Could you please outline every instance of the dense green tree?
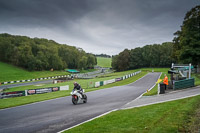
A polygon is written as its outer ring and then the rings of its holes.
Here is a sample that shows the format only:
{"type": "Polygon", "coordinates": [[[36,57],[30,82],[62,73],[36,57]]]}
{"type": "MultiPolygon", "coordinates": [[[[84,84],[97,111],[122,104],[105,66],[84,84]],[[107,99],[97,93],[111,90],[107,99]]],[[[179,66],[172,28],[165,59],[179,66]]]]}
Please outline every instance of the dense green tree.
{"type": "Polygon", "coordinates": [[[76,69],[79,68],[83,69],[82,68],[86,69],[88,67],[93,67],[96,63],[96,57],[93,55],[85,52],[83,49],[70,46],[63,44],[59,44],[52,40],[33,38],[34,39],[24,36],[15,36],[4,33],[5,34],[0,34],[0,61],[10,63],[14,65],[19,66],[32,71],[33,70],[49,70],[52,68],[55,70],[59,70],[69,67],[67,68],[72,68],[76,69]],[[79,65],[82,64],[82,66],[79,65]]]}
{"type": "Polygon", "coordinates": [[[140,68],[140,67],[144,66],[143,63],[144,62],[143,59],[142,52],[142,48],[134,48],[136,49],[131,49],[130,54],[130,68],[132,69],[136,68],[140,68]]]}
{"type": "Polygon", "coordinates": [[[111,56],[106,54],[97,54],[94,56],[99,57],[111,58],[111,56]]]}
{"type": "Polygon", "coordinates": [[[123,71],[129,69],[130,59],[130,51],[127,49],[126,48],[123,52],[119,53],[118,60],[118,69],[119,71],[123,71]]]}
{"type": "Polygon", "coordinates": [[[26,44],[25,42],[21,44],[18,48],[20,54],[19,55],[19,60],[20,58],[19,63],[20,66],[30,70],[29,67],[31,65],[28,65],[31,60],[32,58],[33,60],[33,56],[31,47],[27,42],[26,44]]]}
{"type": "Polygon", "coordinates": [[[77,68],[82,69],[86,69],[87,67],[87,62],[88,58],[86,56],[82,56],[79,63],[79,67],[77,68]]]}
{"type": "Polygon", "coordinates": [[[183,23],[181,27],[181,30],[176,32],[174,35],[175,35],[174,42],[174,47],[173,56],[178,62],[183,63],[191,63],[195,65],[199,64],[200,67],[200,5],[198,5],[190,10],[190,11],[186,13],[183,23]]]}
{"type": "Polygon", "coordinates": [[[161,67],[170,67],[172,63],[175,63],[175,61],[172,57],[173,47],[173,43],[171,42],[165,42],[167,43],[163,43],[160,47],[160,56],[159,54],[160,58],[159,65],[161,67]]]}
{"type": "Polygon", "coordinates": [[[12,54],[12,50],[13,46],[12,47],[11,41],[4,38],[1,38],[0,41],[0,58],[2,61],[6,61],[9,57],[9,60],[11,55],[9,54],[12,54]],[[10,53],[7,53],[8,50],[10,53]]]}
{"type": "Polygon", "coordinates": [[[161,64],[159,64],[161,60],[160,61],[160,57],[161,55],[166,53],[166,52],[170,50],[167,50],[167,51],[163,53],[160,52],[162,51],[160,51],[163,44],[161,45],[155,44],[151,46],[151,52],[150,59],[151,57],[150,63],[150,67],[155,67],[159,65],[161,64]]]}
{"type": "Polygon", "coordinates": [[[89,54],[88,57],[87,61],[87,65],[90,69],[91,68],[95,65],[94,64],[96,65],[95,56],[91,54],[89,54]]]}
{"type": "Polygon", "coordinates": [[[126,49],[118,55],[113,57],[112,60],[112,66],[114,70],[121,71],[131,69],[139,68],[144,67],[170,67],[173,61],[171,56],[173,48],[173,44],[171,42],[167,42],[160,45],[161,44],[147,45],[141,48],[140,47],[133,49],[130,50],[130,51],[126,49]]]}
{"type": "Polygon", "coordinates": [[[112,57],[112,64],[111,65],[114,70],[119,70],[118,67],[118,56],[120,55],[116,55],[112,57]]]}

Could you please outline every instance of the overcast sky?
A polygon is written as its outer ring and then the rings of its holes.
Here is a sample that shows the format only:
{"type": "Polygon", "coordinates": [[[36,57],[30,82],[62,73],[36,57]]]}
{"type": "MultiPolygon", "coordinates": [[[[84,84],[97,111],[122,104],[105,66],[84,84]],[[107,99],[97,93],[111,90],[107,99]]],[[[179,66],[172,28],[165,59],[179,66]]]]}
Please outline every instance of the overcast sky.
{"type": "Polygon", "coordinates": [[[53,40],[59,43],[66,44],[82,48],[87,52],[98,54],[104,53],[111,55],[117,54],[125,49],[125,48],[132,49],[136,47],[141,47],[148,44],[153,44],[157,43],[160,44],[167,41],[172,41],[173,37],[173,33],[179,30],[184,18],[185,14],[193,7],[200,4],[200,0],[0,0],[0,33],[7,33],[17,35],[23,35],[31,37],[45,38],[53,40]]]}

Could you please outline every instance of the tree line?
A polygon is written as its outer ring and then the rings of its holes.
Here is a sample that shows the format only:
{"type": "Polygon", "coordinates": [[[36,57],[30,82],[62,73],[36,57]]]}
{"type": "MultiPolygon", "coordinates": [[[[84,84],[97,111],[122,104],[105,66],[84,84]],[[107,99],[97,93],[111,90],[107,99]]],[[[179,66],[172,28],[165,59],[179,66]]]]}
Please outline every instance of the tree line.
{"type": "Polygon", "coordinates": [[[160,44],[147,45],[141,48],[142,47],[138,47],[130,50],[126,49],[123,51],[118,54],[120,55],[113,56],[112,61],[112,68],[118,71],[124,71],[124,70],[140,68],[145,67],[169,67],[173,61],[173,60],[171,57],[173,46],[174,45],[170,42],[166,42],[160,45],[160,44]]]}
{"type": "Polygon", "coordinates": [[[186,13],[183,23],[181,26],[181,29],[174,33],[175,36],[173,40],[174,48],[173,53],[173,58],[174,58],[178,61],[176,62],[187,63],[191,63],[200,67],[200,5],[198,5],[186,13]]]}
{"type": "Polygon", "coordinates": [[[96,66],[97,62],[96,58],[93,54],[87,53],[82,49],[81,48],[77,48],[73,46],[69,46],[65,44],[59,44],[52,40],[43,39],[35,38],[31,38],[24,36],[16,36],[5,33],[4,34],[0,34],[0,61],[6,62],[23,68],[27,69],[31,71],[36,70],[49,70],[53,68],[55,70],[62,70],[66,68],[81,69],[92,68],[95,64],[96,66]]]}
{"type": "Polygon", "coordinates": [[[111,58],[111,56],[106,54],[97,54],[94,56],[98,57],[111,58]]]}
{"type": "Polygon", "coordinates": [[[178,31],[174,33],[175,37],[174,36],[173,42],[167,42],[160,44],[147,45],[141,48],[140,47],[133,49],[130,50],[126,49],[115,56],[113,56],[112,61],[112,66],[115,70],[120,71],[144,67],[170,67],[172,62],[173,63],[183,63],[187,64],[191,63],[194,65],[198,65],[199,68],[200,66],[200,6],[198,5],[186,13],[183,23],[181,26],[181,30],[178,31]]]}

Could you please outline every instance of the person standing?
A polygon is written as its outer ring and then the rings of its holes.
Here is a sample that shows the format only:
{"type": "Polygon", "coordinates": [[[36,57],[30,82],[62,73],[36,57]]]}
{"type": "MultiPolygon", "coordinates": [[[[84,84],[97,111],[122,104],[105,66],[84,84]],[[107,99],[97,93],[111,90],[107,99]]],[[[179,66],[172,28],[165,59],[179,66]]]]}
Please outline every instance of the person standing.
{"type": "Polygon", "coordinates": [[[165,75],[165,76],[163,80],[163,82],[165,85],[165,91],[168,87],[168,78],[166,74],[165,75]]]}

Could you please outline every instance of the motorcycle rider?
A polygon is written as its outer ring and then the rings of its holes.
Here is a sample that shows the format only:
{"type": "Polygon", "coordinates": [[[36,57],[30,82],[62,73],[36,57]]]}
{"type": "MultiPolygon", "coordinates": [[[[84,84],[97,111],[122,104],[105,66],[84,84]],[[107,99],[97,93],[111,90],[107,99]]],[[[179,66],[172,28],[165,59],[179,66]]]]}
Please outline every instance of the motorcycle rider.
{"type": "Polygon", "coordinates": [[[77,90],[82,96],[84,99],[83,90],[80,85],[81,84],[79,84],[76,82],[74,82],[74,87],[73,91],[77,90]]]}

